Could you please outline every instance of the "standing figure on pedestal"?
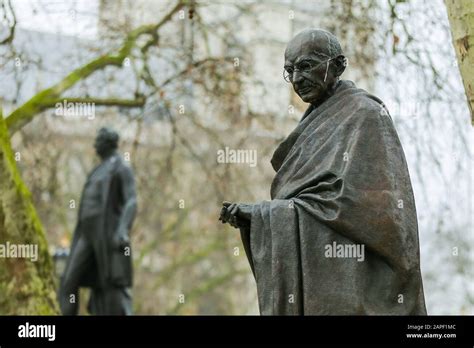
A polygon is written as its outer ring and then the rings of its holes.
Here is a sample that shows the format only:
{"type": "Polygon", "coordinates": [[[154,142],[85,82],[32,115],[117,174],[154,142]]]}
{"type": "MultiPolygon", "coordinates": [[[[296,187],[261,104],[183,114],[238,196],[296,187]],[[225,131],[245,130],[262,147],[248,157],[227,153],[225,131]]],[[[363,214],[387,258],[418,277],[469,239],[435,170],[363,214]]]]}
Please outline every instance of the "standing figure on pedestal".
{"type": "Polygon", "coordinates": [[[132,315],[132,301],[130,288],[132,284],[132,260],[129,234],[136,212],[136,198],[134,178],[131,168],[125,164],[117,151],[119,136],[115,131],[109,128],[100,128],[94,146],[102,162],[89,174],[82,193],[78,217],[78,222],[75,229],[70,254],[65,271],[62,277],[59,294],[60,307],[63,315],[77,315],[79,306],[79,296],[78,292],[80,287],[87,287],[91,289],[91,295],[88,307],[90,313],[96,315],[132,315]]]}

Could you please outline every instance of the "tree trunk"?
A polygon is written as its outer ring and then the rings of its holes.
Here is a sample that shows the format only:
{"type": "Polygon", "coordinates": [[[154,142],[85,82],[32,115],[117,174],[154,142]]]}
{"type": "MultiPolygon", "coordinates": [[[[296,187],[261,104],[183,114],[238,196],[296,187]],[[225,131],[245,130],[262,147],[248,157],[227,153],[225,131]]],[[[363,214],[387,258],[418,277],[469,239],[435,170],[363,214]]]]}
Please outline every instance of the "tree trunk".
{"type": "Polygon", "coordinates": [[[474,46],[474,1],[470,0],[445,0],[448,14],[454,47],[456,52],[457,60],[464,86],[471,114],[471,121],[474,125],[474,116],[473,112],[474,108],[474,53],[470,52],[470,48],[474,46]]]}
{"type": "Polygon", "coordinates": [[[48,246],[43,229],[31,200],[31,195],[21,178],[18,171],[10,143],[10,137],[0,110],[0,315],[16,314],[21,315],[49,315],[58,313],[58,308],[56,300],[55,277],[53,271],[53,263],[48,251],[48,246]],[[33,257],[25,258],[25,254],[14,256],[13,251],[19,252],[21,245],[32,245],[30,252],[37,248],[37,260],[34,261],[34,253],[27,254],[33,257]]]}

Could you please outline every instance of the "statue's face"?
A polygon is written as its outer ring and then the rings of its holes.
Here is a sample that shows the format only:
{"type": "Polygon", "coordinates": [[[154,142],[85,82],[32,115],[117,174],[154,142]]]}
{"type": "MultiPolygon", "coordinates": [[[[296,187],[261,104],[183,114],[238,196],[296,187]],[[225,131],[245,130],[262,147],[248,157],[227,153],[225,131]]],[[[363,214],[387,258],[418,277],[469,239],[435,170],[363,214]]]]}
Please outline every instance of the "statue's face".
{"type": "Polygon", "coordinates": [[[111,152],[114,148],[110,143],[107,138],[106,136],[102,136],[99,134],[96,139],[94,144],[94,148],[95,148],[98,155],[102,158],[111,152]]]}
{"type": "Polygon", "coordinates": [[[325,54],[322,48],[327,44],[323,37],[319,38],[314,38],[309,35],[298,35],[290,41],[285,52],[285,63],[284,68],[287,76],[298,96],[305,102],[315,104],[323,98],[328,91],[329,87],[333,85],[337,78],[328,66],[328,61],[331,57],[325,54]]]}

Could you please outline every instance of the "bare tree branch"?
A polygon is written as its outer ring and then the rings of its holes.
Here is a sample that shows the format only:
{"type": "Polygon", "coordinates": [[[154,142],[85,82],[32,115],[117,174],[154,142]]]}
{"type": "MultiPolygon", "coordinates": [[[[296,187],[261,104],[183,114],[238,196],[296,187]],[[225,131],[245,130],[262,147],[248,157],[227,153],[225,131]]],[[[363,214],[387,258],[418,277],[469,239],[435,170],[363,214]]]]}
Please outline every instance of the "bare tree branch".
{"type": "Polygon", "coordinates": [[[0,41],[0,45],[10,43],[13,41],[15,34],[16,24],[17,24],[15,12],[14,11],[10,0],[0,1],[0,9],[2,10],[3,14],[3,20],[8,23],[8,28],[9,32],[7,36],[2,40],[0,41]]]}
{"type": "Polygon", "coordinates": [[[28,123],[38,114],[51,106],[51,101],[60,98],[61,94],[73,86],[79,81],[85,79],[95,72],[109,66],[121,66],[125,58],[130,55],[131,51],[135,47],[137,40],[141,35],[148,34],[153,35],[161,27],[171,19],[173,15],[185,5],[185,1],[179,1],[173,8],[159,23],[151,25],[144,25],[134,30],[128,35],[118,53],[110,53],[95,59],[83,66],[73,71],[57,84],[40,92],[10,114],[6,119],[7,126],[11,134],[17,131],[28,123]]]}

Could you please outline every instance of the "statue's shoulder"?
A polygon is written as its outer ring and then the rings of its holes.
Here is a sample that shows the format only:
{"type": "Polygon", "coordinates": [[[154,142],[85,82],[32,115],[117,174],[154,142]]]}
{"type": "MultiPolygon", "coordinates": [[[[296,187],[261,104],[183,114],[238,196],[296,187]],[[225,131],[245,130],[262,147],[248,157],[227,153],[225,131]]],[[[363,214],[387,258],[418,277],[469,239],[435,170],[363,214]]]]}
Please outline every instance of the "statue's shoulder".
{"type": "Polygon", "coordinates": [[[131,166],[129,161],[125,161],[121,156],[118,156],[118,160],[115,169],[116,167],[115,171],[119,176],[128,177],[132,177],[134,176],[132,167],[131,166]]]}
{"type": "Polygon", "coordinates": [[[361,88],[356,87],[356,85],[351,81],[343,81],[347,82],[345,89],[343,92],[344,98],[346,98],[345,104],[349,106],[351,111],[351,115],[354,117],[365,119],[367,118],[372,119],[383,117],[388,115],[388,111],[385,105],[381,99],[374,95],[361,88]]]}

